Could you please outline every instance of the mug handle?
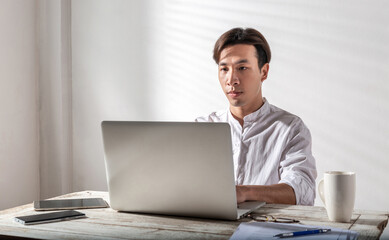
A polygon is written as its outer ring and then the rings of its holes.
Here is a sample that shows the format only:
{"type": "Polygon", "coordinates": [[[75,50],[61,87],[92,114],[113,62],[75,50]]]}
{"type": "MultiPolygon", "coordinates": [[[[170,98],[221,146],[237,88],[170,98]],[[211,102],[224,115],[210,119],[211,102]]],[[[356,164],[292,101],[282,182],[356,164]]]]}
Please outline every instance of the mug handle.
{"type": "Polygon", "coordinates": [[[318,191],[321,199],[324,204],[325,207],[326,204],[325,203],[324,188],[324,179],[322,179],[319,183],[318,187],[318,191]]]}

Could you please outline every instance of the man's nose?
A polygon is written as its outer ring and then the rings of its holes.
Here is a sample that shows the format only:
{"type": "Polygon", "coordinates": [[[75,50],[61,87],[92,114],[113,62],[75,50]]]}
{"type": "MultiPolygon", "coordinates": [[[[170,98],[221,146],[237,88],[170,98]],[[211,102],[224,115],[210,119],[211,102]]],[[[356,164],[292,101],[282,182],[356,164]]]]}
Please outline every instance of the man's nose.
{"type": "Polygon", "coordinates": [[[230,86],[238,85],[239,83],[239,79],[235,72],[236,71],[231,70],[227,76],[227,85],[230,86]]]}

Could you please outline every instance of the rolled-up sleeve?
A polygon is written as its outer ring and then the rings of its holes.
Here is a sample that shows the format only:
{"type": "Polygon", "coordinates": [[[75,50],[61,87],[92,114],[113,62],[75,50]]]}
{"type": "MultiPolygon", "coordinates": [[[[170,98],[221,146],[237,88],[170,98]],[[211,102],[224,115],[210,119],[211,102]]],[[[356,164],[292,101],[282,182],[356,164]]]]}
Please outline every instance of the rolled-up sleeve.
{"type": "Polygon", "coordinates": [[[281,156],[279,169],[280,179],[279,183],[283,183],[287,184],[293,188],[296,196],[296,204],[301,205],[313,205],[316,191],[315,188],[316,186],[315,181],[317,174],[315,160],[312,154],[311,147],[311,135],[308,129],[300,119],[298,121],[291,125],[290,133],[287,140],[284,150],[281,156]]]}

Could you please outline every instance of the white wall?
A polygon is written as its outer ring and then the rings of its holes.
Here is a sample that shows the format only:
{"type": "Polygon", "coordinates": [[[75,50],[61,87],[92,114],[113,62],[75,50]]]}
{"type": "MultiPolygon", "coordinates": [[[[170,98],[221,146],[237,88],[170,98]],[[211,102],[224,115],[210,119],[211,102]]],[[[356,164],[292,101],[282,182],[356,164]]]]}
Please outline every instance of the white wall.
{"type": "Polygon", "coordinates": [[[145,46],[144,41],[146,31],[142,31],[145,9],[140,1],[72,1],[72,63],[73,79],[72,83],[73,119],[73,157],[74,191],[87,189],[106,190],[106,182],[102,148],[101,128],[100,124],[103,119],[147,119],[150,115],[148,96],[149,96],[146,59],[143,55],[145,46]]]}
{"type": "Polygon", "coordinates": [[[21,205],[39,198],[39,165],[38,156],[39,150],[37,100],[38,64],[36,25],[36,1],[12,0],[2,0],[0,10],[0,105],[0,190],[1,194],[0,201],[0,209],[21,205]]]}
{"type": "MultiPolygon", "coordinates": [[[[325,170],[352,170],[357,172],[357,191],[356,208],[388,210],[389,194],[388,160],[389,150],[388,126],[389,114],[389,70],[388,66],[389,16],[386,11],[389,7],[388,1],[313,1],[309,0],[293,1],[247,1],[218,0],[210,1],[187,0],[143,1],[101,1],[72,1],[73,102],[74,190],[94,189],[106,190],[100,123],[104,119],[127,120],[192,120],[196,117],[227,106],[227,102],[218,85],[216,65],[212,62],[212,50],[214,42],[225,31],[237,26],[257,28],[268,38],[273,54],[269,77],[264,86],[264,96],[272,103],[300,116],[310,128],[313,138],[313,150],[316,157],[320,180],[325,170]]],[[[321,205],[321,201],[317,199],[316,204],[321,205]]]]}

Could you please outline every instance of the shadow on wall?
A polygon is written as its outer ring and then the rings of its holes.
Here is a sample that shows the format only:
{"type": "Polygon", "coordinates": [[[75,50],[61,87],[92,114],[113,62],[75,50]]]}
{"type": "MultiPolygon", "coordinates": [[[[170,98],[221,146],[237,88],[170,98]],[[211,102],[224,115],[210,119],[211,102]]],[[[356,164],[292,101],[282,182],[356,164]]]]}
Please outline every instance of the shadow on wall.
{"type": "Polygon", "coordinates": [[[386,67],[389,57],[387,45],[389,36],[386,24],[389,20],[385,10],[389,6],[386,1],[368,3],[357,1],[343,1],[313,2],[308,0],[303,3],[279,1],[216,1],[203,2],[192,0],[165,1],[104,2],[89,5],[85,2],[73,2],[73,59],[74,137],[75,189],[100,189],[106,187],[99,121],[105,119],[128,120],[181,120],[190,121],[197,117],[229,106],[219,86],[216,66],[212,59],[213,44],[223,32],[237,26],[257,28],[268,38],[273,54],[269,77],[264,84],[264,94],[270,102],[301,117],[310,128],[313,138],[313,148],[319,172],[337,169],[353,170],[357,172],[357,208],[372,209],[371,199],[375,199],[374,208],[383,208],[389,198],[387,193],[374,191],[370,186],[385,189],[389,187],[389,182],[385,170],[389,168],[386,158],[389,154],[388,128],[389,108],[385,103],[389,101],[388,71],[386,67]],[[368,196],[361,195],[367,188],[372,193],[368,196]],[[92,170],[88,168],[92,165],[97,166],[92,170]]]}
{"type": "Polygon", "coordinates": [[[387,45],[389,38],[389,31],[386,24],[389,20],[383,9],[388,4],[378,1],[373,4],[361,2],[339,2],[308,3],[302,4],[277,1],[261,1],[253,2],[215,1],[204,3],[196,1],[165,1],[163,22],[164,36],[164,75],[161,81],[165,82],[165,91],[173,94],[163,100],[169,107],[165,109],[172,116],[177,116],[176,107],[182,108],[184,113],[189,117],[194,109],[207,109],[204,114],[220,109],[226,101],[218,85],[216,67],[211,58],[213,45],[220,34],[233,27],[241,26],[258,28],[268,39],[274,55],[271,65],[269,78],[264,85],[265,96],[274,104],[300,116],[311,130],[313,137],[313,147],[320,175],[323,171],[341,169],[356,171],[358,184],[356,207],[368,209],[385,207],[385,203],[389,198],[386,193],[374,191],[370,186],[377,186],[381,189],[389,188],[389,183],[385,169],[389,168],[387,157],[389,153],[389,142],[386,135],[389,131],[389,127],[386,123],[389,118],[389,98],[388,69],[389,51],[387,45]],[[365,191],[375,198],[376,206],[371,205],[370,197],[364,196],[365,191]],[[184,108],[193,104],[194,108],[184,108]]]}

